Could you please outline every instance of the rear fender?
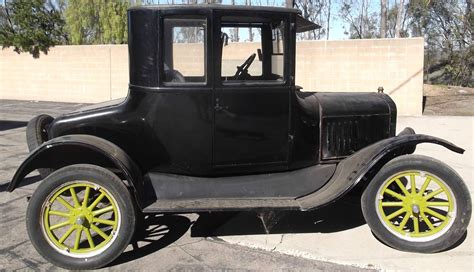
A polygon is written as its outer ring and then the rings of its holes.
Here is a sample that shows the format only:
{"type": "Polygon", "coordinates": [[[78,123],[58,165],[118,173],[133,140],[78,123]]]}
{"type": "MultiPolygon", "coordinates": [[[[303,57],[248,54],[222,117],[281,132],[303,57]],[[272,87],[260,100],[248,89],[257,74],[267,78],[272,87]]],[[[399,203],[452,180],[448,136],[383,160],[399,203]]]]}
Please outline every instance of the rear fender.
{"type": "Polygon", "coordinates": [[[68,135],[66,136],[58,137],[44,143],[32,152],[27,157],[17,170],[13,178],[8,187],[8,191],[12,192],[22,181],[26,175],[39,168],[49,168],[58,169],[68,165],[83,163],[90,163],[110,169],[121,178],[133,193],[139,206],[143,208],[144,193],[143,178],[140,170],[130,157],[118,146],[104,139],[95,136],[87,135],[68,135]]]}
{"type": "Polygon", "coordinates": [[[417,144],[424,143],[431,143],[440,145],[452,151],[460,154],[465,153],[463,149],[445,140],[436,137],[420,134],[415,134],[412,128],[407,128],[398,135],[398,136],[382,140],[364,148],[339,163],[333,176],[326,185],[317,191],[298,199],[302,210],[308,210],[323,206],[333,202],[347,193],[370,173],[378,170],[387,162],[392,159],[401,155],[410,154],[414,152],[417,144]]]}

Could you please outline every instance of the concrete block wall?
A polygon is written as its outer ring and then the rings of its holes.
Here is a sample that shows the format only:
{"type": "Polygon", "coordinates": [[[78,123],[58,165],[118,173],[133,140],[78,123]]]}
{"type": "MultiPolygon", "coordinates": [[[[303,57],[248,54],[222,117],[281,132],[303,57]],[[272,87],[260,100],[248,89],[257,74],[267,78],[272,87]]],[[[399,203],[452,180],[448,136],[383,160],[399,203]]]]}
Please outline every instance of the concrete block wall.
{"type": "Polygon", "coordinates": [[[68,102],[93,103],[104,101],[124,96],[127,92],[128,78],[128,50],[126,46],[118,46],[102,45],[100,46],[59,46],[52,48],[47,55],[42,55],[37,59],[26,53],[18,54],[9,49],[0,50],[0,99],[36,100],[68,102]]]}
{"type": "Polygon", "coordinates": [[[296,62],[296,83],[306,90],[322,92],[338,92],[342,91],[355,92],[376,92],[379,86],[384,87],[384,92],[390,95],[395,101],[400,115],[421,115],[422,111],[423,83],[423,68],[424,40],[420,38],[409,38],[407,39],[377,39],[330,41],[308,41],[297,43],[296,62]]]}
{"type": "MultiPolygon", "coordinates": [[[[296,64],[296,83],[308,91],[330,92],[345,91],[357,92],[361,91],[376,92],[379,86],[383,86],[385,90],[395,101],[400,115],[420,115],[422,110],[423,60],[424,41],[420,38],[408,39],[385,39],[334,41],[297,41],[296,64]]],[[[25,53],[17,54],[10,49],[0,50],[0,99],[35,100],[89,103],[94,103],[126,96],[128,89],[128,50],[126,45],[97,45],[95,46],[58,46],[51,49],[48,54],[36,59],[25,53]]],[[[242,56],[242,61],[248,57],[246,48],[255,52],[255,43],[241,43],[230,56],[242,56]]],[[[194,56],[188,51],[183,51],[183,55],[194,56]]],[[[229,47],[225,50],[233,50],[229,47]]]]}

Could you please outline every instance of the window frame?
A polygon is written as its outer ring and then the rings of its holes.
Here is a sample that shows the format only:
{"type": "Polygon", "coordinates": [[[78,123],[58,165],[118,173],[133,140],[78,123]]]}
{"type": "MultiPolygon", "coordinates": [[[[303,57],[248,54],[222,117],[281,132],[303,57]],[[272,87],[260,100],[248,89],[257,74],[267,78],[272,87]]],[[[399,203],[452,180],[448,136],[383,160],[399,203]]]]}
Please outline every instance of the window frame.
{"type": "MultiPolygon", "coordinates": [[[[223,80],[224,76],[222,74],[222,54],[221,50],[214,50],[215,62],[214,60],[216,84],[223,87],[248,86],[286,86],[290,81],[288,77],[290,72],[289,53],[290,48],[289,33],[290,33],[288,24],[290,20],[289,16],[270,14],[262,13],[264,14],[259,14],[259,17],[271,20],[273,19],[282,21],[284,27],[282,35],[287,38],[283,40],[284,51],[283,56],[283,78],[274,80],[273,79],[249,80],[235,80],[227,81],[223,80]]],[[[231,15],[237,17],[252,17],[252,15],[244,14],[229,14],[224,12],[218,15],[218,20],[215,21],[215,29],[220,31],[223,27],[227,27],[230,25],[234,25],[244,27],[250,27],[254,25],[261,28],[269,24],[263,21],[259,22],[252,22],[250,23],[234,21],[228,21],[222,22],[222,18],[231,15]]],[[[273,41],[270,41],[270,47],[273,47],[273,41]]],[[[263,48],[263,38],[261,38],[261,43],[263,48]]],[[[218,44],[215,40],[214,43],[218,44]]]]}
{"type": "MultiPolygon", "coordinates": [[[[197,15],[192,13],[188,14],[176,14],[174,13],[169,15],[163,15],[160,21],[160,28],[159,40],[157,41],[159,45],[159,63],[158,67],[159,79],[159,86],[168,87],[182,86],[184,87],[195,86],[202,87],[209,86],[211,81],[209,76],[213,74],[209,69],[209,59],[212,54],[208,52],[212,52],[209,47],[212,42],[212,38],[210,36],[211,29],[212,27],[210,23],[209,16],[205,14],[201,14],[197,15]],[[164,30],[165,32],[165,21],[171,19],[188,20],[200,20],[205,21],[204,34],[204,42],[203,40],[204,54],[203,58],[204,64],[204,76],[203,74],[204,81],[200,82],[169,82],[165,81],[165,67],[164,69],[165,64],[166,44],[164,30]]],[[[173,43],[170,45],[173,46],[173,43]]]]}
{"type": "MultiPolygon", "coordinates": [[[[240,28],[246,30],[250,28],[258,29],[262,30],[262,25],[260,24],[243,24],[245,25],[234,23],[229,23],[231,24],[226,23],[222,24],[221,22],[220,26],[220,30],[221,32],[223,28],[240,28]]],[[[222,51],[220,61],[220,70],[221,78],[225,78],[232,77],[232,75],[224,76],[222,73],[223,59],[222,57],[225,50],[225,45],[222,49],[222,51]]],[[[252,75],[259,77],[264,75],[263,70],[264,70],[263,63],[262,61],[260,69],[261,71],[260,75],[252,75]]],[[[259,42],[259,49],[262,49],[263,43],[263,38],[262,40],[261,36],[259,41],[253,41],[255,42],[259,42]]],[[[259,61],[257,55],[255,60],[254,60],[252,65],[259,61]]],[[[245,58],[240,65],[242,65],[243,61],[247,60],[245,58]]],[[[227,82],[225,81],[223,80],[223,82],[227,82]]]]}

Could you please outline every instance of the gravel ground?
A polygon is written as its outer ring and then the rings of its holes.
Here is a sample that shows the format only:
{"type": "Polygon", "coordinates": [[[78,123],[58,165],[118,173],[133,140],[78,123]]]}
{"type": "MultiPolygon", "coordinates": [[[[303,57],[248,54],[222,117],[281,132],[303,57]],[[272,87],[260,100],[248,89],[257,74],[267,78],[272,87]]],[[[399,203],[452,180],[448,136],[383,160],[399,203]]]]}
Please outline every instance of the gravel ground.
{"type": "Polygon", "coordinates": [[[474,88],[451,86],[432,85],[424,84],[424,93],[425,107],[422,115],[464,116],[474,116],[474,88]]]}

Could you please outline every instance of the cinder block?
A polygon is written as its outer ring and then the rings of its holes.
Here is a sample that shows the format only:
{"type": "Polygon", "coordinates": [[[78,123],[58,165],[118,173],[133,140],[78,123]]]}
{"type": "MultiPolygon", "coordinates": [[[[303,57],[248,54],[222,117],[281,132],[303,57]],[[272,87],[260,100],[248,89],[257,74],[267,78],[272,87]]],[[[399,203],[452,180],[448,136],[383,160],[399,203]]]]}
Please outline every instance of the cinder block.
{"type": "MultiPolygon", "coordinates": [[[[376,91],[378,86],[383,86],[396,102],[400,115],[421,115],[423,72],[423,58],[424,42],[422,38],[411,38],[407,39],[386,39],[327,41],[298,41],[296,55],[296,82],[303,87],[305,91],[376,91]]],[[[58,46],[51,49],[48,55],[43,55],[38,59],[34,59],[28,54],[17,54],[10,49],[0,50],[0,99],[41,100],[72,102],[87,102],[92,103],[124,96],[128,93],[128,49],[126,45],[107,45],[93,46],[86,45],[82,46],[58,46]]],[[[203,67],[194,64],[201,61],[204,52],[201,44],[177,44],[175,53],[179,55],[177,66],[182,67],[184,73],[203,74],[203,67]]],[[[231,44],[225,48],[224,58],[229,60],[227,68],[233,71],[235,63],[239,64],[260,47],[259,43],[244,42],[237,44],[231,44]]]]}

